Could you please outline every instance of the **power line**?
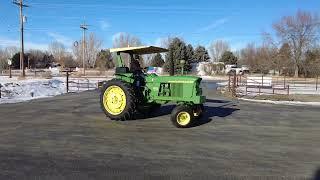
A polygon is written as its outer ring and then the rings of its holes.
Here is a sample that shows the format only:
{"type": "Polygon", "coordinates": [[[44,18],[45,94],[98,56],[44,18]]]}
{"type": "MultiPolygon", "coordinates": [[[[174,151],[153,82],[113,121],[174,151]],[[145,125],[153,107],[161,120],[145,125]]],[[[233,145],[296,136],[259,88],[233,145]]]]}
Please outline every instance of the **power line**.
{"type": "Polygon", "coordinates": [[[22,69],[22,74],[23,78],[25,76],[24,59],[24,20],[25,18],[23,14],[23,8],[28,7],[30,7],[22,2],[24,1],[22,0],[14,0],[13,3],[14,4],[18,6],[20,11],[20,45],[21,49],[20,54],[20,69],[22,69]]]}

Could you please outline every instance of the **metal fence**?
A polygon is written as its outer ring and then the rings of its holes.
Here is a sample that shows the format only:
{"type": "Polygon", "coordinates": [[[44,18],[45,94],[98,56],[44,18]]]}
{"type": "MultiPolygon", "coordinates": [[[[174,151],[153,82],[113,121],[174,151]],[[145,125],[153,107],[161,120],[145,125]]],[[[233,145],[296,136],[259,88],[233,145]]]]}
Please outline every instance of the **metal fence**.
{"type": "Polygon", "coordinates": [[[0,84],[0,99],[2,95],[1,96],[2,88],[2,84],[0,84]]]}
{"type": "Polygon", "coordinates": [[[69,81],[67,83],[68,89],[67,87],[67,92],[78,92],[88,90],[93,90],[98,88],[99,81],[97,82],[90,81],[90,80],[86,78],[81,78],[83,79],[76,78],[78,79],[69,79],[69,81]]]}
{"type": "Polygon", "coordinates": [[[248,75],[230,75],[229,78],[228,88],[231,93],[234,88],[234,93],[251,94],[259,95],[264,94],[287,94],[285,95],[294,94],[320,94],[319,85],[319,77],[313,78],[294,78],[282,76],[278,76],[248,75]]]}
{"type": "MultiPolygon", "coordinates": [[[[50,70],[46,69],[28,69],[26,71],[25,70],[26,76],[33,77],[48,77],[52,76],[52,74],[50,70]]],[[[21,70],[11,70],[11,75],[14,76],[21,76],[21,70]]],[[[10,74],[9,70],[2,70],[4,71],[0,71],[0,76],[9,76],[10,74]]]]}

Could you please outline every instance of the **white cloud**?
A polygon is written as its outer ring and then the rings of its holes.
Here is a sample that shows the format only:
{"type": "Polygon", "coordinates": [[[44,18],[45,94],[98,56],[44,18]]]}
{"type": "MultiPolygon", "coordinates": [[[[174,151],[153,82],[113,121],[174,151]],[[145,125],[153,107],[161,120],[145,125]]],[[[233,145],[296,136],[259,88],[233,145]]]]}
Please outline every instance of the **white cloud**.
{"type": "Polygon", "coordinates": [[[102,20],[98,22],[100,23],[100,28],[104,31],[108,30],[111,26],[110,23],[109,24],[106,20],[102,20]]]}
{"type": "Polygon", "coordinates": [[[58,33],[52,32],[48,32],[48,36],[52,38],[55,41],[59,42],[63,44],[67,47],[70,47],[72,45],[73,41],[71,38],[65,36],[58,33]]]}
{"type": "MultiPolygon", "coordinates": [[[[27,41],[26,40],[24,46],[26,51],[27,50],[34,49],[45,50],[43,51],[47,50],[48,45],[46,44],[33,42],[27,41]]],[[[0,37],[0,44],[2,47],[6,47],[13,46],[20,47],[20,42],[19,40],[11,39],[0,37]]]]}
{"type": "Polygon", "coordinates": [[[206,26],[201,28],[197,30],[197,33],[205,32],[211,30],[220,26],[226,23],[227,21],[228,23],[228,18],[222,18],[220,19],[219,19],[206,26]]]}

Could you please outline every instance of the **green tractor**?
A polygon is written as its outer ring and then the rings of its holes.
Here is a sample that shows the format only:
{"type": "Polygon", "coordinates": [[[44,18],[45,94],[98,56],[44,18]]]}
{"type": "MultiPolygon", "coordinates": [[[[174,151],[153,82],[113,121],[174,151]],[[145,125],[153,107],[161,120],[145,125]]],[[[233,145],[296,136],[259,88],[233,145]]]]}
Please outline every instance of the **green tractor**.
{"type": "Polygon", "coordinates": [[[114,79],[104,82],[101,89],[100,102],[103,110],[107,117],[113,120],[129,120],[134,118],[136,113],[141,112],[146,112],[158,109],[162,105],[171,102],[177,104],[171,114],[171,120],[174,125],[179,128],[186,128],[192,126],[204,111],[203,103],[205,102],[206,98],[202,94],[202,89],[200,88],[201,78],[189,76],[159,76],[155,74],[145,74],[142,69],[137,68],[137,61],[133,57],[146,54],[161,53],[169,51],[163,48],[151,46],[143,46],[141,47],[134,47],[110,49],[110,52],[113,52],[117,54],[117,62],[114,79]],[[130,69],[125,65],[120,54],[125,53],[131,56],[130,69]]]}

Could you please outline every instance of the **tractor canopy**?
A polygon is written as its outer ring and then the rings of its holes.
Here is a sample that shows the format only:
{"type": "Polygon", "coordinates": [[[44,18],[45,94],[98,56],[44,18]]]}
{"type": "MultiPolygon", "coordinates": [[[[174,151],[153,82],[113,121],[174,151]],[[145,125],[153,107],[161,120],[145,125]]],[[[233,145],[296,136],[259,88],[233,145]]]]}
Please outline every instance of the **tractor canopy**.
{"type": "Polygon", "coordinates": [[[130,54],[131,58],[133,58],[133,55],[143,55],[148,54],[161,53],[168,52],[168,50],[164,48],[152,46],[141,46],[137,47],[133,47],[117,48],[111,48],[110,51],[112,53],[117,53],[117,67],[123,67],[125,66],[123,62],[122,58],[120,55],[121,53],[125,53],[130,54]]]}
{"type": "Polygon", "coordinates": [[[164,48],[152,46],[140,46],[138,47],[132,47],[118,48],[114,48],[110,49],[110,52],[123,53],[135,54],[139,55],[150,54],[159,53],[168,52],[168,50],[164,48]]]}

